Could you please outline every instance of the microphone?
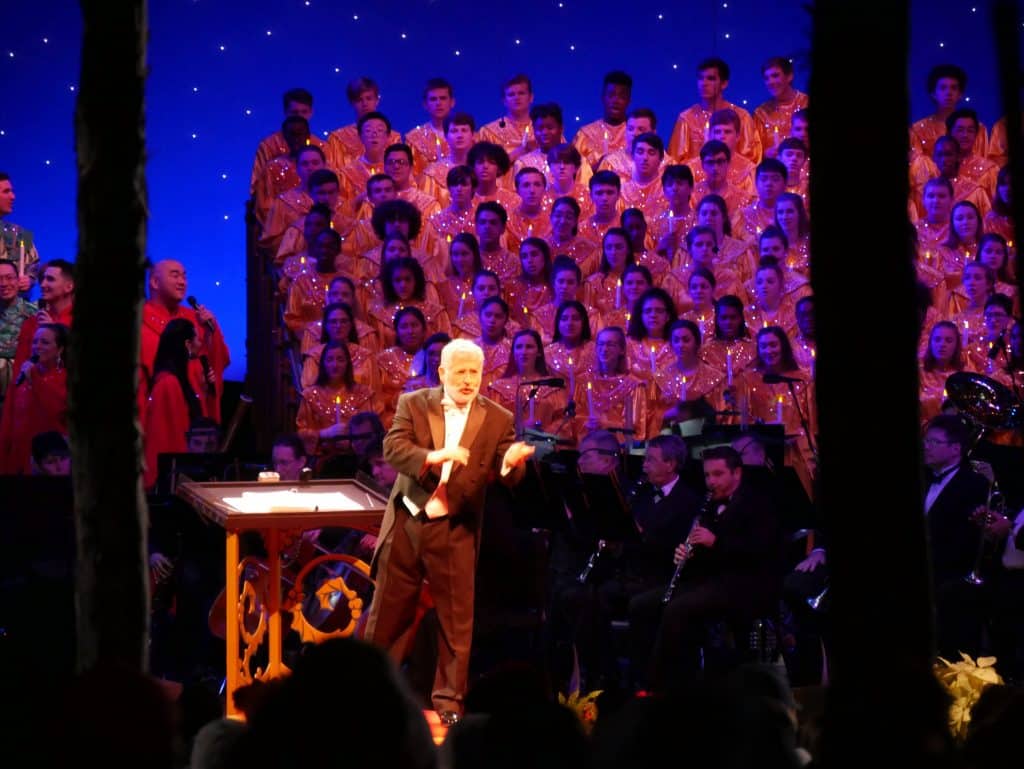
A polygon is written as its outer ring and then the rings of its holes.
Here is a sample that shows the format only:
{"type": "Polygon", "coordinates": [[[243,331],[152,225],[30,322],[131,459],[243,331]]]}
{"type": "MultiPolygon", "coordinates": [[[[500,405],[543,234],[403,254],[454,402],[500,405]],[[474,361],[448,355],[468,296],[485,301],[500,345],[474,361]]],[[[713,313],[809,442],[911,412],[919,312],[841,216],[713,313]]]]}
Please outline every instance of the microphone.
{"type": "MultiPolygon", "coordinates": [[[[26,378],[26,373],[23,369],[19,374],[15,382],[15,387],[19,386],[23,383],[26,378]]],[[[38,355],[34,354],[30,356],[29,361],[33,364],[38,363],[38,355]]]]}
{"type": "Polygon", "coordinates": [[[203,370],[204,378],[207,384],[207,391],[211,394],[215,392],[215,384],[209,381],[209,375],[213,372],[208,357],[204,354],[200,354],[198,357],[203,370]]]}
{"type": "Polygon", "coordinates": [[[525,381],[521,383],[524,386],[547,386],[557,388],[565,388],[565,381],[563,378],[555,377],[551,377],[525,381]]]}
{"type": "Polygon", "coordinates": [[[1000,352],[1005,349],[1004,331],[1000,333],[998,337],[992,342],[989,350],[987,356],[988,359],[993,360],[999,356],[1000,352]]]}
{"type": "MultiPolygon", "coordinates": [[[[198,311],[198,303],[195,297],[190,295],[185,300],[192,309],[198,311]]],[[[216,329],[215,325],[212,319],[207,319],[204,324],[213,333],[216,329]]]]}
{"type": "Polygon", "coordinates": [[[803,380],[799,378],[784,376],[785,375],[767,373],[763,375],[763,382],[766,384],[793,383],[803,382],[803,380]]]}

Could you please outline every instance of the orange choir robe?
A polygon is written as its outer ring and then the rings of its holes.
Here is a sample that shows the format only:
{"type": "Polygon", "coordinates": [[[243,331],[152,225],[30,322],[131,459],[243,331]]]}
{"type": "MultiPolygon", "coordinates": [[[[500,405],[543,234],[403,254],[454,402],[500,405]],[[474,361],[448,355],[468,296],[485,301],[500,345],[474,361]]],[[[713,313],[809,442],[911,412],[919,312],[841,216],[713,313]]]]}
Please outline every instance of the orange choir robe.
{"type": "Polygon", "coordinates": [[[697,325],[700,331],[702,344],[713,337],[715,320],[714,315],[714,306],[713,304],[703,308],[698,308],[694,307],[679,314],[679,318],[689,320],[697,325]]]}
{"type": "Polygon", "coordinates": [[[614,375],[599,374],[595,369],[576,379],[575,399],[577,406],[577,434],[582,437],[587,434],[586,422],[592,417],[596,418],[599,428],[624,430],[624,441],[648,439],[648,387],[646,383],[628,374],[614,375]]]}
{"type": "Polygon", "coordinates": [[[617,125],[608,124],[602,118],[583,126],[578,130],[573,140],[573,144],[589,167],[594,167],[600,159],[614,152],[626,149],[625,121],[617,125]]]}
{"type": "MultiPolygon", "coordinates": [[[[630,372],[635,378],[649,383],[653,381],[658,370],[667,368],[674,365],[675,357],[670,344],[667,340],[652,339],[637,340],[632,338],[627,338],[627,358],[630,372]]],[[[654,393],[653,387],[648,387],[648,394],[653,397],[654,393]]]]}
{"type": "Polygon", "coordinates": [[[792,295],[785,295],[776,310],[771,311],[756,304],[749,304],[745,311],[745,317],[748,330],[754,335],[763,328],[770,326],[777,326],[782,328],[790,338],[796,333],[795,302],[792,295]]]}
{"type": "Polygon", "coordinates": [[[545,283],[529,283],[518,277],[505,285],[504,290],[511,317],[523,326],[530,326],[529,316],[539,307],[552,301],[551,288],[545,283]]]}
{"type": "Polygon", "coordinates": [[[500,145],[508,152],[523,146],[527,143],[527,136],[532,136],[532,122],[528,119],[518,124],[506,115],[484,125],[480,130],[478,136],[480,141],[485,141],[500,145]]]}
{"type": "Polygon", "coordinates": [[[691,403],[702,398],[716,410],[723,410],[722,390],[725,380],[725,373],[698,361],[696,371],[686,374],[680,370],[677,362],[673,361],[672,365],[663,367],[657,371],[654,379],[655,391],[650,401],[649,434],[656,434],[660,432],[665,413],[682,402],[691,403]]]}
{"type": "Polygon", "coordinates": [[[546,240],[550,233],[550,223],[548,212],[542,209],[532,216],[521,213],[517,208],[509,212],[509,217],[505,232],[506,248],[512,253],[518,253],[522,242],[529,237],[538,237],[546,240]]]}
{"type": "Polygon", "coordinates": [[[782,104],[773,98],[766,101],[756,108],[753,115],[753,122],[759,134],[763,157],[775,157],[778,144],[790,135],[793,113],[806,108],[810,102],[807,94],[797,91],[794,99],[787,104],[782,104]]]}
{"type": "Polygon", "coordinates": [[[405,143],[412,148],[414,157],[413,174],[419,176],[429,164],[441,161],[449,155],[450,150],[442,130],[438,131],[429,122],[411,129],[405,136],[405,143]]]}
{"type": "Polygon", "coordinates": [[[758,240],[762,231],[775,223],[775,213],[774,208],[769,209],[762,206],[757,199],[733,213],[732,226],[734,236],[750,244],[756,249],[758,245],[758,240]]]}
{"type": "Polygon", "coordinates": [[[408,380],[424,374],[415,370],[415,363],[416,355],[407,353],[403,349],[396,346],[388,348],[379,353],[377,359],[380,376],[380,387],[376,399],[378,412],[385,427],[389,427],[394,416],[399,395],[404,391],[408,380]]]}
{"type": "MultiPolygon", "coordinates": [[[[910,125],[910,148],[913,155],[922,155],[929,158],[933,155],[934,145],[937,139],[947,134],[945,119],[932,114],[910,125]]],[[[988,131],[984,124],[979,122],[979,129],[972,152],[982,157],[986,155],[988,140],[988,131]]]]}
{"type": "MultiPolygon", "coordinates": [[[[558,307],[556,302],[552,301],[534,308],[528,315],[529,327],[537,331],[545,344],[550,344],[554,331],[554,325],[558,307]]],[[[587,306],[587,302],[583,302],[588,315],[592,319],[597,317],[593,309],[587,306]]],[[[594,333],[593,320],[591,328],[594,333]]]]}
{"type": "MultiPolygon", "coordinates": [[[[998,119],[994,124],[988,141],[987,158],[992,161],[999,169],[1008,164],[1009,158],[1008,150],[1007,121],[1005,116],[998,119]]],[[[977,152],[977,139],[974,147],[977,152]]]]}
{"type": "Polygon", "coordinates": [[[511,355],[511,339],[507,336],[494,344],[486,343],[482,337],[478,337],[473,340],[484,351],[484,360],[481,385],[481,391],[485,391],[493,381],[501,378],[508,365],[511,355]]]}
{"type": "Polygon", "coordinates": [[[472,293],[473,277],[463,278],[445,273],[442,281],[437,284],[437,291],[440,302],[444,307],[448,315],[450,322],[454,323],[458,319],[468,314],[475,315],[477,311],[475,299],[472,293]]]}
{"type": "Polygon", "coordinates": [[[816,374],[816,341],[811,339],[806,338],[797,331],[790,339],[795,359],[800,368],[810,373],[812,379],[814,379],[816,374]]]}
{"type": "Polygon", "coordinates": [[[569,395],[576,393],[576,381],[586,381],[587,372],[596,367],[594,341],[588,341],[575,348],[569,348],[562,342],[546,345],[544,351],[546,364],[552,375],[561,376],[567,379],[569,395]]]}
{"type": "MultiPolygon", "coordinates": [[[[710,118],[714,110],[704,108],[699,102],[682,111],[677,118],[667,149],[668,154],[682,163],[699,164],[700,149],[708,139],[710,118]]],[[[718,109],[732,109],[740,119],[740,135],[737,145],[737,153],[754,163],[760,162],[762,155],[761,139],[750,113],[743,107],[724,101],[718,109]]]]}
{"type": "MultiPolygon", "coordinates": [[[[190,307],[179,306],[174,314],[170,313],[160,304],[150,300],[144,304],[140,337],[141,341],[140,362],[147,381],[152,375],[152,369],[159,343],[159,338],[167,324],[173,319],[184,318],[191,321],[196,329],[197,338],[204,341],[204,352],[215,375],[215,385],[211,391],[205,378],[201,361],[197,359],[190,360],[188,370],[189,382],[200,398],[204,414],[219,423],[221,418],[220,402],[223,394],[223,375],[230,362],[230,354],[218,324],[212,332],[198,321],[196,314],[190,307]]],[[[139,387],[140,406],[144,404],[146,396],[144,385],[139,387]]]]}
{"type": "MultiPolygon", "coordinates": [[[[581,210],[580,219],[587,218],[593,214],[593,203],[591,199],[588,186],[581,184],[577,178],[572,189],[565,192],[560,192],[551,182],[545,191],[543,206],[549,213],[553,206],[555,200],[561,197],[571,197],[577,202],[581,210]]],[[[632,169],[630,169],[630,177],[632,173],[632,169]]]]}
{"type": "Polygon", "coordinates": [[[700,356],[703,362],[723,372],[728,376],[730,365],[730,358],[734,382],[736,376],[754,362],[757,353],[756,342],[751,338],[738,339],[731,342],[714,338],[713,335],[704,340],[700,348],[700,356]]]}
{"type": "MultiPolygon", "coordinates": [[[[356,383],[366,385],[373,393],[378,390],[380,377],[375,352],[354,343],[348,343],[348,349],[352,359],[353,371],[353,377],[356,383]]],[[[318,344],[303,353],[303,360],[301,378],[301,384],[304,389],[314,385],[320,373],[319,361],[325,344],[318,344]]]]}
{"type": "MultiPolygon", "coordinates": [[[[475,308],[472,313],[465,309],[462,316],[452,320],[452,329],[451,336],[454,338],[476,340],[482,333],[478,313],[475,308]]],[[[506,324],[506,336],[510,339],[522,328],[516,321],[509,319],[506,324]]],[[[467,307],[471,297],[467,295],[467,307]]]]}
{"type": "Polygon", "coordinates": [[[377,162],[370,162],[360,155],[341,168],[338,174],[340,185],[341,198],[352,203],[358,195],[366,192],[366,185],[370,177],[383,172],[383,161],[377,162]]]}
{"type": "MultiPolygon", "coordinates": [[[[66,435],[68,431],[67,412],[67,369],[63,368],[44,370],[34,363],[31,376],[15,387],[13,379],[7,391],[0,423],[0,474],[31,474],[31,442],[33,437],[41,432],[56,431],[66,435]]],[[[15,371],[20,373],[20,365],[15,371]]]]}
{"type": "Polygon", "coordinates": [[[725,203],[726,208],[731,212],[738,211],[745,206],[750,204],[754,197],[749,191],[728,183],[723,190],[712,190],[706,179],[695,184],[693,188],[693,200],[700,201],[709,195],[718,195],[725,203]]]}
{"type": "Polygon", "coordinates": [[[702,165],[698,162],[691,164],[694,176],[694,188],[693,195],[695,200],[699,201],[707,194],[717,194],[725,200],[729,211],[733,212],[756,197],[756,165],[741,155],[734,155],[730,161],[728,169],[725,189],[717,192],[710,190],[702,165]]]}
{"type": "Polygon", "coordinates": [[[147,400],[143,425],[144,451],[145,461],[144,484],[147,489],[152,487],[158,479],[158,458],[161,453],[184,453],[188,450],[186,434],[191,422],[190,410],[180,383],[173,374],[165,371],[157,375],[147,400]]]}
{"type": "Polygon", "coordinates": [[[380,412],[374,401],[374,393],[372,389],[357,382],[351,389],[314,385],[303,390],[296,418],[296,432],[303,441],[310,456],[321,455],[346,445],[348,441],[323,440],[318,436],[319,431],[337,423],[346,423],[354,414],[365,411],[380,412]]]}
{"type": "Polygon", "coordinates": [[[938,252],[939,247],[948,239],[949,233],[949,221],[936,224],[929,222],[925,219],[921,219],[914,224],[918,238],[918,248],[919,252],[938,252]]]}
{"type": "Polygon", "coordinates": [[[408,202],[416,207],[420,214],[422,222],[426,222],[433,216],[441,211],[441,207],[436,199],[431,195],[423,191],[412,187],[397,192],[397,197],[408,202]]]}
{"type": "Polygon", "coordinates": [[[547,241],[551,249],[552,256],[565,255],[573,259],[585,280],[597,271],[600,263],[600,250],[598,245],[591,241],[575,236],[565,241],[559,241],[553,235],[549,233],[547,241]]]}
{"type": "Polygon", "coordinates": [[[327,291],[331,282],[339,273],[321,273],[312,271],[297,278],[290,287],[283,321],[296,336],[301,334],[306,324],[321,318],[325,304],[327,291]]]}
{"type": "MultiPolygon", "coordinates": [[[[376,354],[381,349],[379,337],[375,327],[357,318],[355,322],[358,345],[376,354]]],[[[309,323],[305,326],[300,343],[300,353],[305,354],[312,348],[321,344],[322,332],[322,320],[317,320],[309,323]]]]}
{"type": "Polygon", "coordinates": [[[567,403],[566,389],[543,386],[539,388],[535,397],[532,401],[528,398],[530,387],[520,387],[522,379],[516,376],[498,378],[490,383],[485,395],[494,400],[514,414],[518,425],[525,429],[532,429],[551,434],[556,434],[573,438],[571,420],[565,422],[565,411],[567,403]],[[521,389],[520,410],[516,413],[516,392],[521,389]]]}
{"type": "Polygon", "coordinates": [[[278,196],[288,191],[299,187],[301,180],[298,175],[294,160],[288,155],[282,155],[271,160],[264,169],[260,177],[257,181],[254,196],[254,215],[261,224],[265,222],[269,211],[278,196]]]}
{"type": "Polygon", "coordinates": [[[503,179],[507,179],[509,175],[498,179],[498,186],[493,194],[486,195],[478,193],[473,196],[472,205],[474,212],[482,202],[496,201],[508,212],[512,211],[520,205],[520,198],[515,192],[501,186],[503,179]]]}
{"type": "MultiPolygon", "coordinates": [[[[984,231],[987,233],[995,233],[1000,235],[1007,241],[1009,248],[1014,249],[1014,226],[1011,217],[997,213],[994,209],[984,216],[984,231]]],[[[1011,258],[1010,262],[1011,266],[1013,261],[1011,258]]]]}
{"type": "MultiPolygon", "coordinates": [[[[324,148],[327,159],[327,166],[333,169],[340,169],[361,156],[364,152],[364,148],[360,140],[357,125],[353,123],[334,130],[329,134],[324,148]]],[[[392,130],[388,138],[387,146],[402,142],[401,135],[396,131],[392,130]]]]}
{"type": "Polygon", "coordinates": [[[449,317],[443,306],[434,298],[429,298],[421,301],[416,300],[387,304],[382,301],[373,302],[370,306],[368,312],[371,322],[376,324],[377,332],[383,346],[390,347],[395,344],[394,315],[401,309],[405,307],[416,307],[422,312],[426,320],[426,336],[440,332],[450,334],[451,328],[449,317]]]}
{"type": "Polygon", "coordinates": [[[626,306],[627,302],[622,292],[621,279],[621,274],[605,273],[598,271],[586,279],[585,283],[591,306],[602,316],[616,309],[631,309],[626,306]]]}
{"type": "Polygon", "coordinates": [[[420,190],[434,198],[443,209],[450,204],[450,194],[447,188],[447,174],[458,164],[446,156],[434,162],[429,163],[419,174],[416,178],[416,183],[420,190]]]}
{"type": "MultiPolygon", "coordinates": [[[[277,131],[262,140],[257,148],[252,168],[250,182],[250,194],[254,194],[256,184],[266,166],[272,159],[289,153],[290,149],[281,131],[277,131]]],[[[309,137],[308,144],[325,149],[325,143],[311,133],[309,137]]]]}
{"type": "Polygon", "coordinates": [[[662,187],[660,177],[656,177],[648,182],[641,182],[631,179],[622,184],[621,201],[624,208],[638,208],[643,212],[646,221],[650,222],[663,212],[668,210],[668,204],[662,193],[662,187]]]}
{"type": "Polygon", "coordinates": [[[951,374],[956,373],[957,369],[927,371],[920,365],[919,372],[919,391],[920,413],[922,426],[941,412],[941,407],[947,396],[945,387],[946,381],[951,374]]]}
{"type": "Polygon", "coordinates": [[[503,292],[507,292],[508,284],[517,278],[521,271],[521,265],[517,256],[506,249],[503,248],[497,251],[489,252],[481,252],[481,260],[485,269],[495,272],[501,281],[503,292]]]}
{"type": "MultiPolygon", "coordinates": [[[[691,261],[687,258],[683,263],[666,274],[662,282],[662,288],[670,294],[676,306],[677,312],[685,312],[693,308],[693,301],[689,293],[689,281],[694,268],[691,261]]],[[[744,299],[743,285],[734,271],[725,267],[712,270],[717,282],[713,293],[717,297],[732,294],[744,299]]]]}
{"type": "Polygon", "coordinates": [[[474,211],[470,209],[460,212],[454,211],[450,208],[446,208],[432,215],[425,227],[430,231],[429,240],[436,244],[435,249],[439,257],[446,263],[449,257],[448,248],[455,236],[461,233],[475,234],[474,211]]]}
{"type": "MultiPolygon", "coordinates": [[[[306,190],[297,187],[288,190],[277,196],[270,206],[259,241],[261,247],[276,255],[287,229],[307,215],[314,202],[306,190]]],[[[281,263],[276,258],[275,263],[281,263]]]]}

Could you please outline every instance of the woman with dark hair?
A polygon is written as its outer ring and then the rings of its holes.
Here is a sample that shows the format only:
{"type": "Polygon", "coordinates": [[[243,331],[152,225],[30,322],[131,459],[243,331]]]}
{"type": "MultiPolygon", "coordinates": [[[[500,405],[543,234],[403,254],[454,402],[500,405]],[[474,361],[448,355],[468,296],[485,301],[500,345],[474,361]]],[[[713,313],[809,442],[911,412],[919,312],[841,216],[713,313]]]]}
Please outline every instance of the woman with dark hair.
{"type": "Polygon", "coordinates": [[[809,496],[813,499],[812,479],[815,463],[801,417],[805,418],[812,432],[816,430],[816,407],[813,381],[809,373],[800,369],[795,359],[790,341],[784,329],[777,326],[768,326],[759,330],[756,338],[757,354],[752,366],[736,376],[732,388],[727,383],[724,393],[726,403],[740,412],[739,423],[757,422],[782,425],[786,436],[785,462],[794,467],[809,496]],[[774,379],[782,377],[793,382],[774,379]]]}
{"type": "Polygon", "coordinates": [[[955,324],[949,321],[940,321],[933,326],[929,335],[928,346],[920,366],[919,377],[919,398],[922,423],[926,423],[941,412],[942,403],[946,400],[945,388],[947,377],[964,368],[964,358],[961,346],[961,333],[955,324]]]}
{"type": "Polygon", "coordinates": [[[550,214],[551,231],[548,240],[552,253],[570,256],[579,268],[584,281],[598,269],[599,257],[597,246],[589,240],[579,237],[579,221],[585,213],[578,202],[573,197],[559,197],[553,203],[550,214]]]}
{"type": "Polygon", "coordinates": [[[345,342],[351,358],[355,381],[365,385],[375,392],[379,386],[379,374],[375,353],[359,344],[353,310],[348,304],[337,303],[325,306],[321,326],[321,335],[319,343],[304,352],[301,384],[304,389],[311,386],[319,379],[320,370],[319,363],[325,344],[332,342],[345,342]]]}
{"type": "Polygon", "coordinates": [[[369,314],[374,321],[383,344],[390,346],[395,344],[393,319],[397,310],[406,307],[415,307],[421,311],[426,321],[428,334],[437,331],[450,333],[451,328],[448,316],[442,305],[436,299],[436,292],[431,291],[429,297],[423,269],[418,261],[411,257],[399,257],[382,264],[379,282],[381,297],[370,305],[369,314]]]}
{"type": "Polygon", "coordinates": [[[939,248],[940,259],[948,288],[953,289],[959,285],[965,265],[972,261],[977,257],[980,240],[983,234],[982,217],[977,207],[969,201],[961,200],[952,206],[948,236],[945,241],[939,248]]]}
{"type": "MultiPolygon", "coordinates": [[[[40,433],[51,431],[67,434],[67,373],[64,362],[69,340],[69,328],[62,324],[47,323],[39,325],[32,339],[31,358],[25,362],[8,387],[0,427],[0,474],[31,474],[31,446],[33,437],[40,433]]],[[[192,327],[191,321],[171,321],[185,323],[192,327]]],[[[183,431],[180,439],[185,440],[183,431]]]]}
{"type": "Polygon", "coordinates": [[[622,283],[624,271],[627,266],[635,263],[631,242],[628,232],[623,227],[610,227],[603,237],[600,265],[597,272],[590,276],[586,281],[589,292],[590,302],[602,315],[623,306],[622,283]]]}
{"type": "Polygon", "coordinates": [[[395,344],[378,354],[378,366],[380,373],[380,388],[377,399],[376,408],[386,426],[390,426],[391,420],[395,412],[398,398],[405,388],[407,381],[423,373],[415,369],[416,356],[421,350],[426,336],[426,321],[422,312],[416,307],[404,307],[396,312],[394,318],[394,334],[395,344]]]}
{"type": "Polygon", "coordinates": [[[427,387],[436,387],[441,385],[438,369],[441,361],[441,352],[446,344],[451,341],[451,336],[442,332],[431,335],[424,343],[423,347],[415,357],[412,370],[419,372],[416,376],[407,380],[404,390],[408,392],[427,387]]]}
{"type": "MultiPolygon", "coordinates": [[[[376,327],[364,321],[363,305],[359,299],[355,283],[347,276],[337,276],[330,282],[326,297],[326,305],[345,304],[350,307],[355,319],[355,331],[358,344],[376,354],[380,349],[380,342],[376,327]]],[[[322,343],[323,330],[322,318],[307,324],[301,340],[300,350],[303,354],[309,349],[322,343]]]]}
{"type": "Polygon", "coordinates": [[[747,309],[746,318],[752,328],[762,328],[770,326],[780,326],[788,334],[796,332],[795,302],[805,293],[786,293],[786,276],[782,266],[773,256],[762,258],[753,282],[752,302],[747,309]]]}
{"type": "Polygon", "coordinates": [[[944,316],[955,323],[960,328],[969,329],[969,337],[981,337],[984,308],[986,301],[994,293],[996,281],[995,272],[983,263],[978,261],[969,261],[961,269],[962,276],[957,282],[956,287],[949,290],[944,316]]]}
{"type": "Polygon", "coordinates": [[[1011,265],[1011,252],[1005,239],[1001,235],[994,233],[986,233],[979,241],[977,260],[987,266],[994,271],[996,277],[995,292],[1004,294],[1014,300],[1016,314],[1020,315],[1020,305],[1018,293],[1018,289],[1012,276],[1011,265]]]}
{"type": "Polygon", "coordinates": [[[661,285],[672,297],[679,311],[683,313],[692,307],[692,300],[688,291],[690,278],[694,270],[699,268],[704,269],[714,275],[716,286],[720,286],[720,293],[741,293],[742,285],[738,274],[733,268],[721,267],[716,263],[718,251],[717,240],[714,232],[710,227],[696,225],[685,236],[686,250],[682,251],[673,268],[665,277],[661,285]]]}
{"type": "Polygon", "coordinates": [[[726,373],[731,383],[732,377],[750,365],[756,355],[756,346],[750,336],[745,322],[743,302],[735,295],[728,294],[719,298],[715,304],[714,336],[702,346],[702,359],[709,365],[726,373]]]}
{"type": "MultiPolygon", "coordinates": [[[[716,194],[710,194],[703,197],[697,207],[697,225],[709,227],[714,233],[718,250],[717,257],[717,266],[734,270],[742,282],[751,278],[756,268],[756,257],[750,245],[742,240],[733,237],[730,215],[725,200],[716,194]]],[[[677,263],[685,256],[681,254],[677,258],[677,263]]]]}
{"type": "Polygon", "coordinates": [[[438,285],[438,293],[448,315],[453,322],[466,313],[475,314],[476,308],[472,293],[473,282],[476,276],[483,268],[479,245],[475,236],[468,232],[462,232],[455,235],[448,243],[448,261],[443,280],[438,285]]]}
{"type": "Polygon", "coordinates": [[[538,237],[526,237],[519,246],[520,274],[505,286],[505,292],[512,317],[524,327],[531,325],[530,315],[543,305],[551,301],[551,273],[552,261],[550,249],[546,241],[538,237]]]}
{"type": "Polygon", "coordinates": [[[1011,175],[1010,166],[1006,165],[999,170],[996,183],[996,193],[992,200],[992,209],[984,216],[983,227],[985,232],[998,234],[1002,236],[1011,250],[1015,249],[1015,240],[1011,201],[1011,175]]]}
{"type": "Polygon", "coordinates": [[[599,330],[604,327],[618,326],[624,329],[628,327],[633,315],[633,308],[642,295],[654,286],[653,276],[647,267],[637,264],[628,264],[622,272],[622,297],[621,306],[612,308],[600,313],[594,308],[588,309],[595,323],[594,330],[599,330]]]}
{"type": "Polygon", "coordinates": [[[715,297],[718,291],[717,280],[713,272],[703,267],[695,267],[688,278],[686,297],[689,309],[680,313],[679,317],[688,319],[696,323],[703,337],[710,337],[714,335],[715,297]]]}
{"type": "Polygon", "coordinates": [[[725,382],[725,374],[701,361],[700,356],[702,333],[697,324],[690,320],[678,319],[670,326],[669,333],[674,360],[668,365],[658,370],[654,380],[657,390],[651,404],[650,424],[654,434],[660,431],[664,418],[677,421],[687,418],[687,404],[693,404],[702,399],[717,410],[722,410],[722,388],[725,382]]]}
{"type": "Polygon", "coordinates": [[[483,301],[478,312],[480,335],[473,340],[483,350],[484,356],[480,389],[484,392],[491,382],[500,377],[507,364],[511,349],[508,327],[509,315],[509,305],[498,296],[492,296],[483,301]]]}
{"type": "Polygon", "coordinates": [[[502,377],[491,382],[486,395],[514,413],[519,430],[530,429],[552,433],[560,427],[564,418],[567,401],[567,387],[558,388],[545,385],[536,388],[535,398],[528,398],[531,387],[524,387],[522,383],[550,375],[545,361],[543,344],[539,333],[532,329],[522,329],[512,339],[510,356],[502,377]],[[515,411],[519,394],[519,412],[515,411]]]}
{"type": "Polygon", "coordinates": [[[578,422],[582,423],[582,434],[599,429],[616,429],[624,431],[625,440],[645,440],[648,436],[648,400],[646,383],[629,373],[626,335],[620,327],[606,327],[597,334],[593,369],[584,377],[575,379],[575,399],[577,406],[578,422]]]}
{"type": "Polygon", "coordinates": [[[199,345],[194,324],[188,319],[174,319],[167,324],[160,336],[153,366],[153,375],[149,385],[149,395],[143,418],[146,467],[144,479],[146,488],[151,488],[157,480],[159,453],[185,453],[188,447],[186,437],[191,421],[203,415],[203,402],[194,390],[189,377],[189,361],[198,354],[199,345]]]}
{"type": "Polygon", "coordinates": [[[347,445],[347,441],[338,437],[349,433],[348,420],[358,412],[375,409],[374,391],[367,386],[355,382],[352,360],[347,344],[343,341],[331,341],[324,344],[320,357],[318,377],[313,385],[303,390],[296,419],[296,431],[303,440],[309,456],[322,456],[327,453],[332,453],[347,445]]]}
{"type": "Polygon", "coordinates": [[[775,211],[775,224],[785,235],[789,245],[785,260],[786,269],[794,270],[806,276],[810,275],[810,221],[801,195],[793,192],[783,192],[777,199],[775,211]]]}
{"type": "Polygon", "coordinates": [[[561,304],[556,312],[551,344],[547,348],[545,352],[546,363],[551,371],[558,375],[566,377],[570,395],[576,379],[581,380],[594,364],[594,344],[592,340],[592,331],[587,308],[579,301],[569,301],[561,304]]]}
{"type": "Polygon", "coordinates": [[[531,327],[538,330],[544,340],[550,340],[554,332],[556,314],[562,304],[569,301],[584,301],[584,289],[581,270],[572,259],[564,254],[555,258],[551,268],[551,300],[533,310],[527,317],[531,327]]]}
{"type": "Polygon", "coordinates": [[[652,381],[658,370],[671,364],[673,355],[669,341],[669,329],[677,318],[675,306],[670,296],[662,289],[656,287],[649,289],[635,302],[627,330],[627,354],[631,373],[641,379],[652,381]]]}

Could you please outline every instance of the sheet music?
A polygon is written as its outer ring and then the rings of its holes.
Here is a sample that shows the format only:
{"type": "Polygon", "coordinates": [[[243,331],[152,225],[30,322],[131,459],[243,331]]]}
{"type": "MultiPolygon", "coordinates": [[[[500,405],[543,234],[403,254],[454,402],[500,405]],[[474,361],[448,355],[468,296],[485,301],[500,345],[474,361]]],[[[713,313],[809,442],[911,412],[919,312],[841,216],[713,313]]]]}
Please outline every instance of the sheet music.
{"type": "Polygon", "coordinates": [[[359,511],[366,508],[362,503],[342,491],[320,492],[299,491],[298,489],[243,492],[240,497],[226,497],[222,501],[238,512],[247,513],[341,511],[359,511]]]}

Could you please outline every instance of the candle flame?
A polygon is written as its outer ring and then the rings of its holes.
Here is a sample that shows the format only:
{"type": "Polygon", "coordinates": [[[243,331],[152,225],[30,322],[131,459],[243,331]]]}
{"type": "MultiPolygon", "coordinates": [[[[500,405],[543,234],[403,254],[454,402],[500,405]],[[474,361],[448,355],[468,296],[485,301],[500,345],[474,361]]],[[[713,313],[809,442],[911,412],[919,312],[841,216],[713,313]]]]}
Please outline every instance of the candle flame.
{"type": "Polygon", "coordinates": [[[341,400],[340,396],[336,396],[334,400],[335,405],[340,405],[341,400]]]}
{"type": "Polygon", "coordinates": [[[946,399],[948,396],[947,390],[944,388],[942,393],[943,399],[946,399]]]}
{"type": "Polygon", "coordinates": [[[446,242],[449,244],[451,244],[452,240],[452,236],[449,234],[447,235],[446,236],[446,242]]]}
{"type": "Polygon", "coordinates": [[[572,366],[573,364],[573,360],[571,356],[569,356],[567,361],[569,366],[572,366]]]}
{"type": "Polygon", "coordinates": [[[467,295],[465,291],[464,290],[461,294],[461,300],[465,300],[467,295]]]}
{"type": "Polygon", "coordinates": [[[587,388],[588,390],[592,390],[592,383],[593,382],[589,381],[587,383],[587,388]]]}
{"type": "Polygon", "coordinates": [[[779,395],[777,398],[777,402],[778,404],[782,404],[784,401],[784,399],[782,395],[779,395]]]}

